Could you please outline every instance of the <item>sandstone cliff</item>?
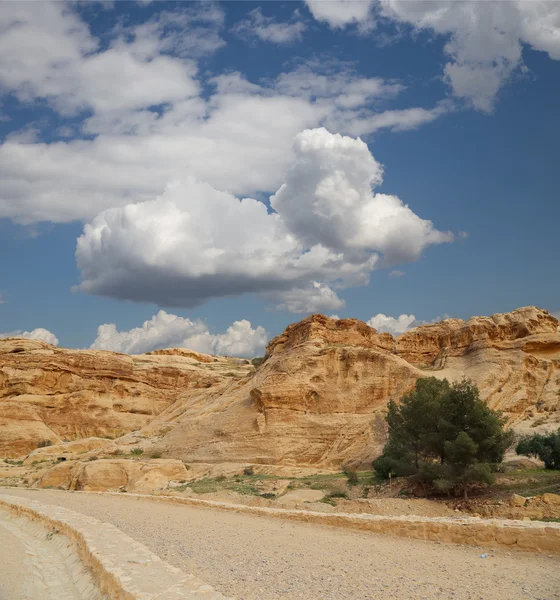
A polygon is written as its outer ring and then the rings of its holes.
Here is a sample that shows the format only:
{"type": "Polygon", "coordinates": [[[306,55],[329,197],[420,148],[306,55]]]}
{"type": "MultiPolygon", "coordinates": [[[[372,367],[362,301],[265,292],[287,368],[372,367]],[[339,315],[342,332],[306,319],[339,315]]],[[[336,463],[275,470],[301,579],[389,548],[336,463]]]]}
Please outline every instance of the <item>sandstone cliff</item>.
{"type": "Polygon", "coordinates": [[[132,356],[105,351],[69,350],[55,347],[40,341],[23,339],[0,339],[0,456],[21,456],[36,448],[42,442],[58,443],[62,441],[93,436],[118,437],[127,432],[140,429],[183,395],[229,381],[227,375],[230,371],[243,377],[249,367],[232,363],[228,359],[205,356],[146,355],[132,356]]]}
{"type": "MultiPolygon", "coordinates": [[[[521,428],[537,420],[555,428],[560,415],[560,337],[557,320],[545,311],[530,306],[506,314],[462,320],[453,319],[417,328],[395,339],[353,319],[335,320],[316,314],[290,326],[269,344],[264,362],[256,371],[247,361],[202,355],[183,349],[173,349],[140,356],[128,356],[109,352],[71,351],[28,340],[0,340],[0,456],[23,456],[45,439],[56,441],[125,434],[104,449],[98,441],[87,442],[96,456],[114,452],[116,443],[120,448],[139,445],[149,452],[199,465],[228,463],[337,468],[348,462],[367,462],[378,454],[385,440],[384,415],[389,398],[397,399],[414,385],[418,377],[433,376],[455,380],[469,376],[480,388],[482,397],[493,407],[504,411],[512,424],[521,428]]],[[[67,443],[46,452],[37,450],[26,462],[36,462],[42,456],[78,461],[82,451],[67,443]]]]}

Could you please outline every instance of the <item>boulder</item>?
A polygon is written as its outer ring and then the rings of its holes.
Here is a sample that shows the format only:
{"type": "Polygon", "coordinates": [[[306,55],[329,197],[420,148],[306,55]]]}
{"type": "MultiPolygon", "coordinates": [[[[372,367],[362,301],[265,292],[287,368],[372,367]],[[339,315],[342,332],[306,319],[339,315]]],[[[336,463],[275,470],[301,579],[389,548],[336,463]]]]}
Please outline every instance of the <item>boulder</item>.
{"type": "Polygon", "coordinates": [[[61,487],[65,489],[91,491],[114,491],[125,490],[131,492],[150,493],[167,488],[170,481],[185,481],[187,477],[187,471],[182,461],[166,459],[141,460],[123,459],[101,459],[93,461],[73,463],[65,462],[54,466],[46,472],[38,482],[38,487],[61,487]]]}
{"type": "Polygon", "coordinates": [[[545,492],[542,496],[543,502],[550,505],[560,506],[560,494],[546,493],[545,492]]]}
{"type": "Polygon", "coordinates": [[[526,498],[522,496],[515,494],[513,494],[510,499],[510,505],[514,507],[521,507],[525,506],[526,502],[526,498]]]}

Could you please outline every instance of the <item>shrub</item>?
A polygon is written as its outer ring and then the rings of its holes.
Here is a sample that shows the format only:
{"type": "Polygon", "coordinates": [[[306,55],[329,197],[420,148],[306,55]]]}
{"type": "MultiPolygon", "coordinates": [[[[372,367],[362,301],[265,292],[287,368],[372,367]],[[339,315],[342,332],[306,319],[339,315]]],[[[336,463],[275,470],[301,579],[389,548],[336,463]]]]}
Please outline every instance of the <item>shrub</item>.
{"type": "Polygon", "coordinates": [[[161,458],[162,454],[161,452],[153,452],[150,456],[150,458],[154,459],[158,459],[161,458]]]}
{"type": "Polygon", "coordinates": [[[252,365],[256,368],[258,368],[264,361],[265,360],[264,357],[255,357],[250,361],[252,365]]]}
{"type": "Polygon", "coordinates": [[[50,440],[42,440],[38,445],[37,447],[40,448],[48,447],[52,445],[52,441],[50,440]]]}
{"type": "Polygon", "coordinates": [[[546,469],[560,469],[560,427],[557,432],[552,432],[546,435],[540,434],[535,434],[531,436],[525,436],[520,439],[516,447],[516,454],[537,458],[543,461],[546,469]]]}
{"type": "Polygon", "coordinates": [[[142,455],[144,452],[145,451],[141,448],[137,447],[135,448],[133,448],[130,452],[131,455],[138,456],[142,455]]]}
{"type": "Polygon", "coordinates": [[[221,482],[226,480],[226,476],[223,474],[219,475],[215,478],[216,483],[217,482],[221,482]]]}
{"type": "Polygon", "coordinates": [[[247,466],[249,467],[245,467],[243,471],[244,475],[249,476],[253,476],[254,474],[254,468],[251,466],[247,466]]]}

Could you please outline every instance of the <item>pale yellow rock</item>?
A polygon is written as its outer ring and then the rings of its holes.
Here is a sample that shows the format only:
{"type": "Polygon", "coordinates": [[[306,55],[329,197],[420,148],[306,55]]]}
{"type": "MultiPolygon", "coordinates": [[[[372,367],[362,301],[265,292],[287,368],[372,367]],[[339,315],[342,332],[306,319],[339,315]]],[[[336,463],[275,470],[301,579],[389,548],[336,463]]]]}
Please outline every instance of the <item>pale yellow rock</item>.
{"type": "Polygon", "coordinates": [[[66,489],[90,491],[117,491],[121,490],[148,493],[167,488],[170,481],[186,481],[187,473],[185,466],[181,461],[168,459],[143,460],[121,459],[102,459],[94,461],[73,463],[68,461],[54,466],[45,473],[38,483],[38,487],[60,487],[66,489]]]}
{"type": "Polygon", "coordinates": [[[526,502],[526,498],[522,496],[515,494],[513,494],[510,499],[510,505],[516,507],[520,507],[525,506],[526,502]]]}
{"type": "Polygon", "coordinates": [[[544,493],[542,496],[543,502],[550,505],[556,505],[560,506],[560,495],[558,494],[548,493],[544,493]]]}

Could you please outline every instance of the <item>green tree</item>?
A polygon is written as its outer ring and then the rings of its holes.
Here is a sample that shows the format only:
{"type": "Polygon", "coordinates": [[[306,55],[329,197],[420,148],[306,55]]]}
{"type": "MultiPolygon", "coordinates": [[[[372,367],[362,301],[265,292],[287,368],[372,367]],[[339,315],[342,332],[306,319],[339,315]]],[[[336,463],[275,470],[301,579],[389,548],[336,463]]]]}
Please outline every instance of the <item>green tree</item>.
{"type": "Polygon", "coordinates": [[[539,434],[535,434],[531,436],[525,436],[520,439],[516,447],[516,454],[537,458],[543,461],[546,469],[560,469],[560,427],[557,432],[552,432],[545,435],[539,434]]]}
{"type": "Polygon", "coordinates": [[[502,461],[504,453],[512,441],[512,432],[504,430],[505,420],[480,399],[478,389],[469,380],[453,384],[432,377],[418,380],[414,390],[403,396],[399,404],[390,401],[387,417],[389,439],[382,455],[374,461],[374,469],[381,477],[411,475],[425,488],[448,492],[462,490],[466,499],[468,496],[468,489],[476,485],[490,485],[493,481],[493,467],[502,461]]]}

